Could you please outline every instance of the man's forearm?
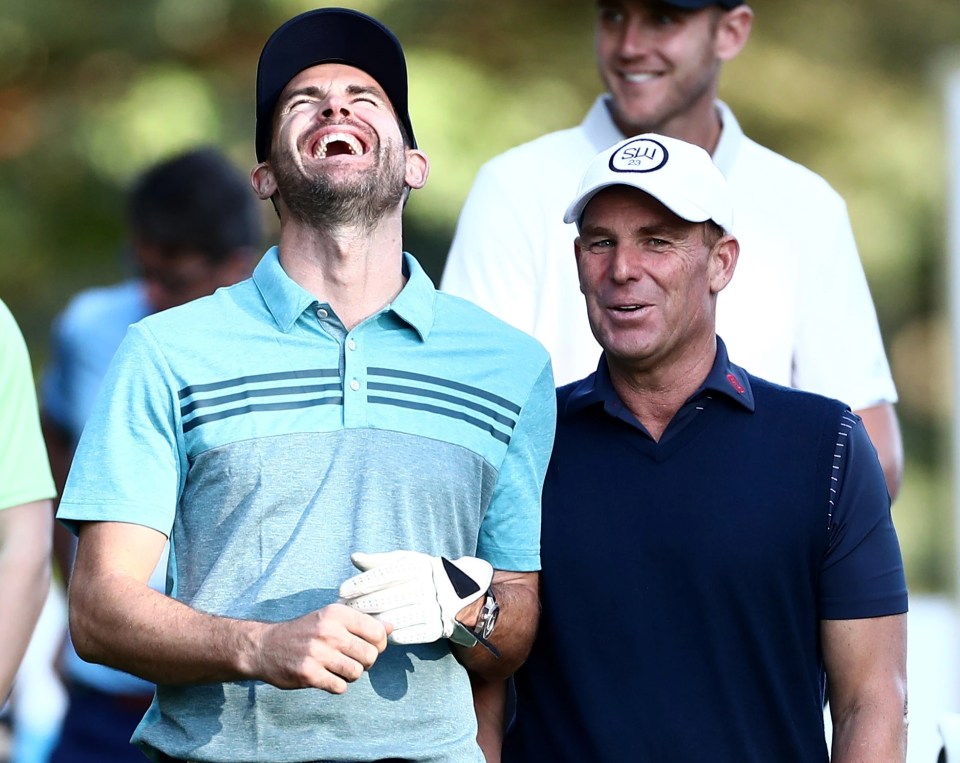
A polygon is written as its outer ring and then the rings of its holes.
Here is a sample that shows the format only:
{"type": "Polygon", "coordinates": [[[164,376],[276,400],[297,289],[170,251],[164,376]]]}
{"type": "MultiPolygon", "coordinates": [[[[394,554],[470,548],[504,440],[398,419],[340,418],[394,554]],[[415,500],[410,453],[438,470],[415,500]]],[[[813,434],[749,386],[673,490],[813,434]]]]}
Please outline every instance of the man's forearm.
{"type": "Polygon", "coordinates": [[[132,579],[112,578],[107,585],[91,585],[75,580],[70,591],[70,626],[75,647],[83,659],[117,668],[155,683],[190,684],[239,680],[252,677],[251,658],[262,624],[217,617],[199,612],[132,579]]]}
{"type": "Polygon", "coordinates": [[[470,673],[470,677],[478,728],[477,740],[487,763],[501,763],[503,739],[506,726],[507,682],[499,679],[489,681],[480,677],[474,673],[470,673]]]}
{"type": "MultiPolygon", "coordinates": [[[[513,576],[508,573],[498,572],[492,587],[501,609],[495,630],[490,640],[500,652],[499,659],[480,644],[469,648],[454,645],[454,650],[459,660],[470,670],[487,680],[506,679],[526,660],[534,641],[539,615],[539,600],[536,574],[520,573],[513,576]]],[[[474,615],[463,623],[472,628],[475,624],[481,602],[477,602],[474,615]]]]}
{"type": "Polygon", "coordinates": [[[0,619],[0,704],[6,698],[30,639],[49,590],[51,565],[50,554],[52,511],[49,501],[38,501],[0,511],[0,591],[3,597],[2,615],[0,619]]]}
{"type": "Polygon", "coordinates": [[[315,688],[341,694],[370,667],[387,646],[388,629],[372,617],[336,603],[291,620],[272,622],[230,619],[201,612],[149,588],[148,581],[167,541],[162,533],[144,526],[119,522],[92,522],[81,525],[78,552],[69,590],[70,622],[74,645],[82,658],[118,668],[159,684],[194,684],[256,679],[284,689],[315,688]]]}
{"type": "Polygon", "coordinates": [[[833,719],[832,762],[837,763],[903,763],[906,759],[907,733],[907,711],[905,699],[901,701],[892,698],[885,702],[865,705],[833,719]]]}
{"type": "Polygon", "coordinates": [[[905,614],[850,620],[824,620],[821,624],[821,636],[833,727],[832,760],[836,763],[904,763],[906,752],[907,730],[907,692],[906,659],[907,622],[905,614]]]}

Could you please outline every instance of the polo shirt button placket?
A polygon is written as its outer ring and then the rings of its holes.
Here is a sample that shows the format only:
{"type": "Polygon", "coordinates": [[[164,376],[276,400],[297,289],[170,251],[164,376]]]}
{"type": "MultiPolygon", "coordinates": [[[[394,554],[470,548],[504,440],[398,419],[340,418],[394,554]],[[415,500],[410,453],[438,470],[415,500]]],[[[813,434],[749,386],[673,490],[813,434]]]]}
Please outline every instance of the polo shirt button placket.
{"type": "Polygon", "coordinates": [[[344,425],[349,428],[366,426],[366,397],[362,395],[365,385],[365,370],[360,349],[360,341],[354,336],[348,334],[344,341],[344,368],[345,386],[344,409],[344,425]]]}

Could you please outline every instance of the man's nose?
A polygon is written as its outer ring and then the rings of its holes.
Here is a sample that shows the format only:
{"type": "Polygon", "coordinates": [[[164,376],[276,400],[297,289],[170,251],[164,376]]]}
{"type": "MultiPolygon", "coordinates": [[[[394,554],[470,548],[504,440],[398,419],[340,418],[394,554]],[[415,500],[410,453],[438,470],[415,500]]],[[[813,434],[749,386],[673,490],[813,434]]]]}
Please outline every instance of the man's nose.
{"type": "Polygon", "coordinates": [[[344,98],[334,95],[329,97],[323,105],[322,113],[325,118],[330,119],[339,116],[349,116],[351,112],[349,103],[344,98]]]}
{"type": "Polygon", "coordinates": [[[652,31],[641,15],[637,14],[630,14],[623,26],[619,42],[618,53],[622,58],[629,59],[641,57],[648,53],[655,37],[652,31]]]}
{"type": "Polygon", "coordinates": [[[609,267],[609,276],[615,283],[623,283],[633,280],[639,280],[642,274],[642,256],[632,247],[621,244],[611,256],[609,267]]]}

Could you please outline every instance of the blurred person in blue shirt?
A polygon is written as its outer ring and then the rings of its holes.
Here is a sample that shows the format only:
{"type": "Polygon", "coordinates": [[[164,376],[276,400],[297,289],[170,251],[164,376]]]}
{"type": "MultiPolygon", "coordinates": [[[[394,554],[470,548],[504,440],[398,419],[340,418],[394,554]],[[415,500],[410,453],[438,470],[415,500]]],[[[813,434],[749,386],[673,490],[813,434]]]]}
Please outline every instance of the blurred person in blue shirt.
{"type": "MultiPolygon", "coordinates": [[[[136,276],[122,283],[85,290],[74,297],[53,324],[50,360],[41,380],[41,410],[43,429],[57,486],[62,491],[80,435],[114,354],[129,326],[150,314],[188,302],[246,278],[252,272],[261,238],[259,208],[245,176],[215,149],[198,147],[158,163],[141,175],[130,191],[127,204],[130,255],[136,276]]],[[[51,760],[57,763],[83,763],[97,761],[142,761],[144,756],[128,742],[154,695],[154,685],[137,677],[80,659],[68,640],[63,657],[63,671],[68,684],[69,708],[51,760]]],[[[69,575],[76,540],[59,525],[55,531],[55,555],[66,580],[69,575]]],[[[164,591],[166,553],[151,578],[151,586],[164,591]]]]}

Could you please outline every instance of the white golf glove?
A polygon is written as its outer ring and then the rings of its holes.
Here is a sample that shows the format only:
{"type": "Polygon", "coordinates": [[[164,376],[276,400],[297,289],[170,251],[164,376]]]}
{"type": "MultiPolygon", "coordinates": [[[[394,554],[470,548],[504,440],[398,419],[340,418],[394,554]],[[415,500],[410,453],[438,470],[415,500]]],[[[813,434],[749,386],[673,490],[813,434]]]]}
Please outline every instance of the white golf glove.
{"type": "Polygon", "coordinates": [[[351,562],[362,572],[342,582],[339,589],[340,602],[394,626],[389,641],[398,644],[431,643],[445,636],[467,646],[475,645],[476,639],[469,630],[455,620],[462,608],[484,596],[492,581],[493,569],[490,563],[478,558],[465,556],[453,561],[413,551],[394,551],[371,554],[357,552],[351,555],[351,562]]]}

